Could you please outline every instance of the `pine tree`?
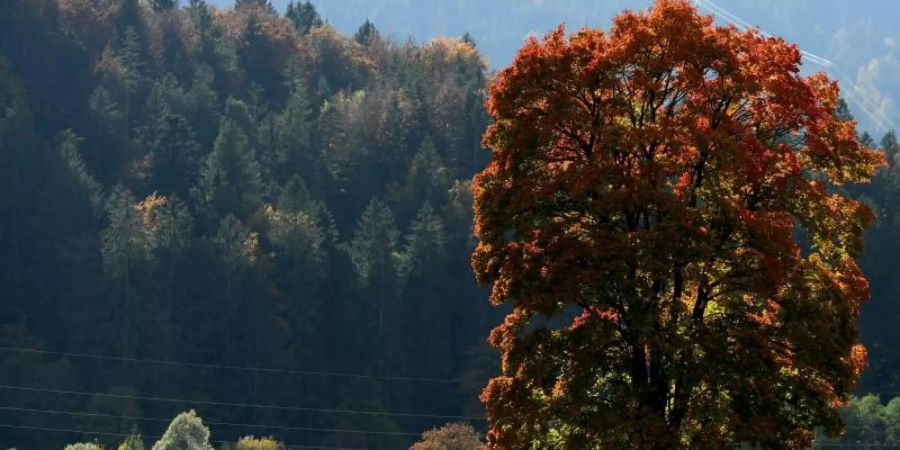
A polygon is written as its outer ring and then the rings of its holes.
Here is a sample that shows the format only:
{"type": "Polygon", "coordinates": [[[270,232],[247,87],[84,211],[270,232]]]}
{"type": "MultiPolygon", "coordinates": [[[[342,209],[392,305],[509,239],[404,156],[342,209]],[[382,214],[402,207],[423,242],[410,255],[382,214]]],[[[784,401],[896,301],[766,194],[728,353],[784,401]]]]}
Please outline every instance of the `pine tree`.
{"type": "Polygon", "coordinates": [[[430,137],[426,137],[410,163],[409,169],[406,178],[405,190],[409,199],[422,199],[439,204],[444,203],[450,184],[450,179],[447,169],[443,164],[434,144],[430,137]]]}
{"type": "Polygon", "coordinates": [[[234,9],[237,10],[250,7],[255,8],[262,8],[270,11],[274,11],[274,8],[269,0],[235,0],[234,9]]]}
{"type": "Polygon", "coordinates": [[[116,31],[119,32],[128,28],[134,29],[142,26],[143,22],[142,9],[140,0],[116,0],[120,5],[115,19],[116,31]]]}
{"type": "Polygon", "coordinates": [[[227,117],[223,119],[219,134],[214,143],[213,150],[206,158],[201,169],[199,183],[194,192],[195,196],[205,208],[216,212],[235,211],[245,214],[252,212],[259,200],[262,184],[259,166],[253,153],[249,147],[247,135],[233,119],[227,117]]]}
{"type": "Polygon", "coordinates": [[[107,89],[102,86],[98,86],[92,93],[88,101],[88,106],[92,114],[97,118],[97,122],[108,132],[112,133],[117,132],[122,129],[123,114],[107,89]]]}
{"type": "Polygon", "coordinates": [[[279,51],[271,36],[267,33],[263,22],[270,19],[257,14],[248,14],[243,32],[237,48],[237,56],[241,66],[250,70],[245,70],[247,78],[253,83],[258,84],[269,99],[283,98],[283,67],[279,55],[279,51]]]}
{"type": "Polygon", "coordinates": [[[315,118],[313,114],[313,108],[305,82],[302,78],[296,77],[292,83],[290,95],[284,108],[275,120],[276,132],[276,162],[283,164],[277,172],[300,172],[306,177],[311,178],[315,176],[315,169],[321,162],[313,152],[313,134],[315,126],[315,118]]]}
{"type": "Polygon", "coordinates": [[[151,91],[144,109],[147,119],[146,123],[138,130],[138,136],[146,151],[147,168],[151,173],[145,176],[151,180],[153,188],[167,193],[174,192],[187,194],[187,181],[195,178],[200,156],[199,146],[195,140],[194,131],[187,119],[180,115],[173,113],[167,99],[166,88],[162,83],[156,83],[151,91]]]}
{"type": "Polygon", "coordinates": [[[297,30],[303,35],[308,34],[311,29],[319,27],[323,25],[322,20],[314,5],[308,0],[301,3],[296,3],[292,0],[287,7],[285,17],[292,22],[297,30]]]}
{"type": "Polygon", "coordinates": [[[154,11],[159,12],[168,11],[174,9],[178,6],[178,0],[150,0],[150,5],[154,11]]]}
{"type": "Polygon", "coordinates": [[[190,211],[184,203],[177,196],[173,195],[166,199],[153,214],[153,248],[159,251],[164,251],[172,255],[180,255],[190,246],[193,223],[193,219],[190,211]]]}
{"type": "Polygon", "coordinates": [[[212,17],[206,0],[189,0],[188,9],[191,19],[195,26],[204,34],[212,25],[212,17]]]}
{"type": "Polygon", "coordinates": [[[309,271],[318,271],[322,269],[318,266],[323,262],[325,255],[324,250],[325,232],[320,225],[317,217],[309,212],[304,210],[290,212],[268,207],[264,212],[268,225],[268,240],[290,261],[301,264],[309,271]]]}
{"type": "Polygon", "coordinates": [[[96,215],[101,215],[104,209],[103,187],[89,171],[79,151],[81,140],[72,130],[65,130],[62,135],[60,149],[61,155],[67,165],[70,172],[79,188],[85,193],[96,215]]]}
{"type": "Polygon", "coordinates": [[[384,325],[385,302],[394,297],[399,291],[398,274],[398,260],[396,252],[399,238],[399,232],[395,224],[393,215],[387,204],[374,196],[358,221],[354,235],[349,247],[349,255],[359,277],[365,286],[374,293],[377,303],[379,329],[384,325]]]}
{"type": "Polygon", "coordinates": [[[114,341],[120,346],[119,351],[127,355],[133,352],[137,335],[135,328],[139,314],[134,300],[135,294],[140,295],[140,280],[145,268],[149,267],[152,260],[154,247],[152,222],[145,221],[146,215],[142,214],[146,207],[145,203],[138,205],[132,193],[122,186],[117,186],[107,199],[108,226],[100,233],[102,259],[107,275],[115,282],[115,286],[121,290],[121,297],[116,313],[116,319],[111,334],[114,341]]]}
{"type": "Polygon", "coordinates": [[[134,197],[132,193],[120,185],[113,189],[106,203],[106,207],[108,218],[108,227],[101,232],[101,248],[104,266],[107,272],[112,278],[123,280],[127,292],[135,268],[149,261],[153,245],[151,236],[145,227],[134,197]]]}
{"type": "Polygon", "coordinates": [[[900,144],[899,144],[894,130],[889,130],[882,138],[880,142],[880,147],[885,153],[887,160],[892,164],[896,164],[898,163],[897,159],[900,154],[900,144]]]}
{"type": "Polygon", "coordinates": [[[220,122],[218,93],[213,88],[214,71],[207,65],[200,65],[195,72],[190,89],[186,92],[187,118],[197,132],[198,141],[203,146],[211,145],[216,136],[216,131],[220,122]]]}
{"type": "Polygon", "coordinates": [[[419,210],[415,219],[410,226],[409,231],[405,238],[402,272],[406,275],[415,275],[439,266],[445,255],[444,249],[445,239],[444,225],[442,219],[434,211],[430,203],[426,201],[419,210]]]}
{"type": "Polygon", "coordinates": [[[461,38],[461,41],[466,44],[473,48],[476,48],[477,46],[476,42],[473,36],[467,31],[466,31],[461,38]]]}
{"type": "Polygon", "coordinates": [[[235,272],[242,268],[254,264],[258,259],[259,241],[257,233],[245,227],[238,218],[231,214],[227,214],[221,221],[217,232],[211,241],[229,272],[235,272]]]}
{"type": "Polygon", "coordinates": [[[130,134],[130,125],[131,105],[132,97],[137,93],[144,78],[144,64],[142,47],[139,35],[133,26],[128,26],[119,52],[124,71],[125,97],[125,124],[126,134],[130,134]]]}
{"type": "Polygon", "coordinates": [[[365,47],[369,46],[380,39],[380,35],[377,29],[373,23],[367,19],[359,28],[353,38],[360,44],[365,47]]]}

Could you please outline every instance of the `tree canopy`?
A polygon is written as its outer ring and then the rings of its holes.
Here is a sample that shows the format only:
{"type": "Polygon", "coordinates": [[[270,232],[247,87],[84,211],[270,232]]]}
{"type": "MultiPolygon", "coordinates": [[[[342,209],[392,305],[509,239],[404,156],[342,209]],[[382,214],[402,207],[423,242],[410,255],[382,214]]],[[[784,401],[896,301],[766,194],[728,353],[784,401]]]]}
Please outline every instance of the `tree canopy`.
{"type": "Polygon", "coordinates": [[[801,77],[799,47],[755,31],[716,26],[687,0],[659,0],[648,10],[617,15],[609,32],[587,28],[568,36],[562,27],[539,40],[531,38],[491,87],[488,110],[494,121],[483,138],[494,158],[474,182],[477,246],[471,261],[481,283],[493,283],[491,302],[509,305],[511,311],[489,338],[503,353],[503,375],[493,379],[483,393],[490,421],[489,448],[639,448],[644,449],[721,448],[742,443],[769,448],[802,448],[810,444],[817,426],[832,434],[841,431],[840,406],[847,403],[866,363],[866,350],[859,342],[856,322],[869,285],[859,266],[864,231],[875,219],[871,209],[842,190],[845,184],[868,182],[884,162],[881,154],[859,143],[854,121],[837,118],[839,86],[822,73],[801,77]]]}

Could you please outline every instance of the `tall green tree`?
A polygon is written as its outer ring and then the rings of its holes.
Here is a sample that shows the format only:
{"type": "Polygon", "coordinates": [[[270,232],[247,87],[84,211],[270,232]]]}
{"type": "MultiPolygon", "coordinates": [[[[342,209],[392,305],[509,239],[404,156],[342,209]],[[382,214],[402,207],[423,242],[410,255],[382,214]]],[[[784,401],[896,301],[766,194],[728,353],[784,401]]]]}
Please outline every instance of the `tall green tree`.
{"type": "Polygon", "coordinates": [[[62,133],[60,149],[61,155],[67,165],[76,184],[85,194],[94,210],[94,214],[101,215],[105,207],[103,187],[96,179],[90,171],[84,161],[81,155],[80,150],[81,139],[71,130],[66,130],[62,133]]]}
{"type": "Polygon", "coordinates": [[[204,207],[216,212],[237,211],[244,215],[248,214],[256,208],[262,187],[260,169],[253,151],[249,146],[248,137],[235,120],[227,117],[222,120],[212,151],[206,158],[200,170],[198,185],[193,194],[204,207]]]}
{"type": "Polygon", "coordinates": [[[377,315],[377,322],[379,331],[385,324],[385,311],[392,306],[387,303],[395,299],[399,289],[397,248],[399,237],[399,231],[395,224],[393,215],[388,205],[374,196],[357,222],[356,230],[348,248],[349,254],[359,277],[363,284],[374,293],[372,300],[375,304],[377,315]]]}
{"type": "Polygon", "coordinates": [[[365,47],[367,47],[376,42],[380,39],[380,33],[372,22],[367,19],[359,28],[353,37],[357,42],[365,47]]]}
{"type": "Polygon", "coordinates": [[[144,80],[145,60],[140,36],[133,26],[128,26],[125,31],[122,43],[119,52],[124,70],[123,79],[125,90],[125,111],[124,115],[125,121],[126,134],[130,134],[130,125],[132,101],[133,97],[139,93],[139,90],[144,80]]]}
{"type": "Polygon", "coordinates": [[[308,0],[301,2],[295,2],[291,0],[288,4],[285,15],[302,35],[308,34],[311,29],[319,27],[323,25],[321,17],[312,3],[308,0]]]}
{"type": "Polygon", "coordinates": [[[178,6],[178,0],[150,0],[150,5],[154,11],[158,12],[167,11],[174,9],[178,6]]]}

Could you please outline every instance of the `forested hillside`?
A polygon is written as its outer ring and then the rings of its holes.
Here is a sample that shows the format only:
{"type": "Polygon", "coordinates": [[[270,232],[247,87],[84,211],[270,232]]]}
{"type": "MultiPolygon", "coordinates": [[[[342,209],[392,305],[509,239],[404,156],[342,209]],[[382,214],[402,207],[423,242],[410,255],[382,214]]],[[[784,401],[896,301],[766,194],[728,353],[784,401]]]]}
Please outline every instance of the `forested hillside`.
{"type": "Polygon", "coordinates": [[[488,159],[479,142],[487,120],[483,110],[486,69],[473,41],[447,38],[420,44],[388,41],[369,23],[353,36],[342,36],[324,24],[312,5],[302,4],[283,17],[263,0],[239,0],[233,9],[216,9],[199,0],[177,6],[175,1],[16,0],[0,2],[0,359],[0,424],[23,427],[0,429],[0,445],[28,449],[49,449],[96,437],[112,446],[136,424],[146,436],[159,436],[174,415],[192,406],[210,424],[214,439],[233,441],[244,434],[273,434],[289,444],[385,449],[407,448],[426,429],[454,420],[477,423],[483,412],[476,397],[496,360],[485,345],[486,330],[497,320],[472,277],[468,261],[472,246],[470,177],[488,159]],[[262,424],[299,428],[253,428],[262,424]]]}
{"type": "MultiPolygon", "coordinates": [[[[293,448],[407,450],[427,432],[415,450],[445,449],[440,442],[453,442],[467,450],[480,448],[470,427],[459,425],[428,431],[453,421],[486,429],[479,392],[498,370],[499,356],[485,340],[507,311],[488,304],[489,290],[476,285],[469,260],[474,247],[471,179],[491,158],[480,142],[489,121],[484,105],[490,74],[476,42],[469,34],[420,42],[387,36],[366,20],[353,35],[340,34],[308,1],[292,3],[282,12],[266,0],[240,0],[218,8],[201,0],[0,0],[0,448],[59,449],[72,442],[97,440],[108,449],[138,450],[128,435],[141,432],[148,448],[161,437],[170,450],[178,427],[202,437],[201,416],[216,448],[276,450],[274,441],[237,440],[247,435],[272,436],[293,448]]],[[[863,306],[860,328],[870,361],[857,392],[874,394],[848,408],[850,441],[900,446],[900,402],[887,400],[900,393],[900,306],[896,303],[900,290],[900,146],[891,132],[861,140],[885,152],[888,163],[871,185],[845,187],[846,192],[867,202],[879,217],[867,235],[861,266],[871,282],[871,301],[863,306]]],[[[544,2],[529,2],[529,15],[544,2]]]]}
{"type": "MultiPolygon", "coordinates": [[[[896,25],[900,4],[893,0],[868,0],[860,2],[840,0],[691,0],[706,14],[714,14],[719,6],[735,17],[717,17],[717,22],[724,24],[734,21],[740,26],[747,23],[796,43],[804,50],[833,61],[833,66],[805,64],[804,71],[825,70],[844,85],[848,100],[863,129],[876,130],[879,136],[895,125],[884,123],[886,118],[900,124],[900,112],[897,108],[900,90],[898,47],[900,31],[896,25]]],[[[422,41],[434,36],[472,33],[492,67],[498,70],[509,64],[527,34],[541,35],[563,22],[572,31],[584,26],[607,28],[614,16],[624,9],[640,10],[652,6],[653,0],[494,0],[487,2],[476,0],[318,0],[315,4],[324,17],[339,30],[351,33],[366,19],[373,21],[383,32],[404,40],[408,35],[422,41]]],[[[272,0],[272,5],[283,11],[290,0],[272,0]]],[[[230,6],[234,0],[210,0],[215,5],[230,6]]]]}

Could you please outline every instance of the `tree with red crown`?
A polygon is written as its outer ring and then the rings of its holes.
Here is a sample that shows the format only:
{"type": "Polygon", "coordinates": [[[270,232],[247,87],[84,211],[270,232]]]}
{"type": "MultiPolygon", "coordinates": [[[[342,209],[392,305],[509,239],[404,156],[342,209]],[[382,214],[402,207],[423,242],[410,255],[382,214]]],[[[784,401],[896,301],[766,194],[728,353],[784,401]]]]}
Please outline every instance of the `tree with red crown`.
{"type": "Polygon", "coordinates": [[[502,375],[492,379],[482,394],[490,420],[489,449],[721,449],[743,444],[772,449],[807,448],[817,427],[833,434],[841,431],[839,408],[847,402],[867,360],[856,326],[860,305],[868,296],[868,284],[858,265],[863,232],[875,217],[866,206],[844,194],[842,184],[867,182],[884,162],[880,154],[858,143],[854,122],[836,118],[839,86],[822,73],[800,76],[800,48],[756,31],[717,26],[685,0],[658,0],[650,10],[619,14],[608,33],[588,28],[568,36],[561,27],[540,40],[530,39],[493,83],[487,107],[494,120],[483,139],[494,158],[474,182],[477,246],[471,260],[479,282],[492,285],[491,302],[511,307],[505,321],[494,329],[489,340],[502,351],[502,375]]]}

